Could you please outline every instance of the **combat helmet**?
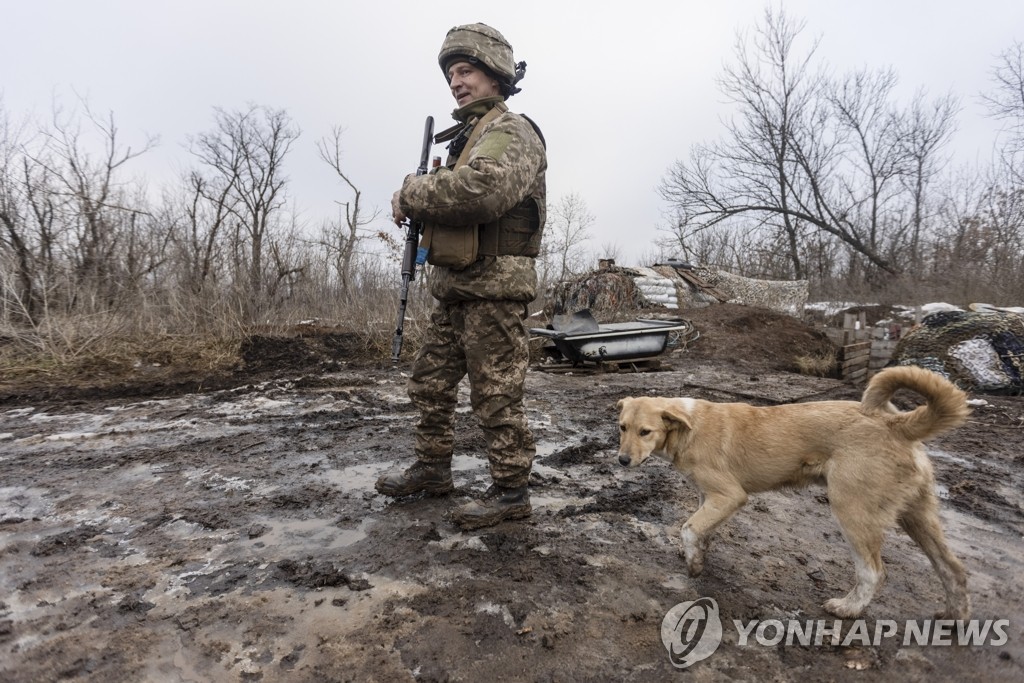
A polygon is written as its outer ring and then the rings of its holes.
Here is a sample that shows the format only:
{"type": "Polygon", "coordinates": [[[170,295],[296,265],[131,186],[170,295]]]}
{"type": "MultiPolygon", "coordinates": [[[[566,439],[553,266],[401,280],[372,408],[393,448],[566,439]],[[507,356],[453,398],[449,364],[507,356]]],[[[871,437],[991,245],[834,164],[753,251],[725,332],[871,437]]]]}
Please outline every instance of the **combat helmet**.
{"type": "Polygon", "coordinates": [[[473,23],[454,27],[449,30],[442,45],[438,58],[439,65],[444,75],[448,78],[448,65],[456,58],[460,57],[478,66],[484,67],[501,85],[502,93],[506,98],[520,91],[515,85],[525,74],[526,62],[516,64],[513,59],[512,47],[499,31],[483,23],[473,23]]]}

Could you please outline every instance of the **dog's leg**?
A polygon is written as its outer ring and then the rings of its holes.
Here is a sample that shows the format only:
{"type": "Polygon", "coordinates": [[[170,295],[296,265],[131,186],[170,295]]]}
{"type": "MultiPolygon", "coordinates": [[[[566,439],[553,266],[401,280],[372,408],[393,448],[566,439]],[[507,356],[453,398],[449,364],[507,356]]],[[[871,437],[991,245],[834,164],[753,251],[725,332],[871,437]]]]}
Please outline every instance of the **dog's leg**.
{"type": "Polygon", "coordinates": [[[701,506],[686,522],[679,533],[683,544],[683,552],[689,574],[693,577],[700,575],[703,570],[705,552],[708,546],[710,535],[716,527],[727,519],[746,503],[747,495],[738,485],[727,490],[711,492],[701,496],[701,506]]]}
{"type": "MultiPolygon", "coordinates": [[[[689,518],[681,521],[668,527],[666,530],[668,537],[678,537],[682,538],[682,534],[684,527],[689,520],[689,518]]],[[[698,499],[698,503],[696,507],[698,510],[703,506],[705,499],[703,491],[699,488],[696,489],[698,499]]],[[[708,544],[706,542],[703,547],[706,549],[708,544]]]]}
{"type": "Polygon", "coordinates": [[[946,610],[937,618],[950,619],[969,619],[970,605],[966,584],[966,572],[961,562],[950,550],[945,540],[938,515],[938,501],[929,484],[902,514],[899,520],[900,525],[907,533],[922,549],[928,557],[940,579],[946,594],[946,610]]]}
{"type": "Polygon", "coordinates": [[[887,528],[892,525],[894,515],[861,494],[854,492],[847,496],[830,486],[829,493],[832,510],[840,525],[843,534],[853,553],[856,573],[856,584],[845,597],[827,600],[823,606],[826,611],[840,617],[846,618],[859,616],[872,599],[884,581],[885,571],[881,558],[881,546],[887,528]]]}
{"type": "MultiPolygon", "coordinates": [[[[885,575],[884,567],[881,562],[880,555],[864,557],[861,550],[854,549],[854,561],[856,572],[856,584],[847,595],[842,598],[836,598],[826,601],[823,606],[826,611],[839,617],[846,618],[858,617],[871,600],[884,581],[885,575]]],[[[854,543],[850,545],[855,548],[854,543]]]]}

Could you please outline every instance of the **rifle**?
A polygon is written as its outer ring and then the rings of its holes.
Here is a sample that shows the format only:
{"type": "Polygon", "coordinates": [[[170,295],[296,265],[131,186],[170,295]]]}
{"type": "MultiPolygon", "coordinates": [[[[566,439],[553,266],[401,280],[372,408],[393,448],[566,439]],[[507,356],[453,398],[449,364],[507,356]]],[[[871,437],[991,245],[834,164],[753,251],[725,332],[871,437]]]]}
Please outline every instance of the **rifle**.
{"type": "MultiPolygon", "coordinates": [[[[420,235],[423,227],[420,221],[406,220],[407,234],[402,263],[402,282],[400,292],[400,300],[396,328],[392,344],[392,363],[398,363],[403,343],[403,330],[410,283],[414,280],[417,262],[422,265],[425,260],[426,254],[418,254],[420,235]]],[[[425,175],[428,171],[428,161],[433,140],[434,118],[428,115],[426,119],[420,161],[416,172],[417,176],[425,175]]]]}

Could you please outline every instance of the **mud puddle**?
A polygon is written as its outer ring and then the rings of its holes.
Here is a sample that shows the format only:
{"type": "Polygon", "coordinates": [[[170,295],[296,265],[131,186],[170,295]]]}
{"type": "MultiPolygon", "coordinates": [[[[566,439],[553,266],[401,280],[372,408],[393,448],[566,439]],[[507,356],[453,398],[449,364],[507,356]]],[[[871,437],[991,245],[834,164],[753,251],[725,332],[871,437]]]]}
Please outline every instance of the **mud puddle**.
{"type": "MultiPolygon", "coordinates": [[[[458,413],[453,496],[392,501],[376,494],[372,484],[380,474],[409,460],[414,419],[400,372],[371,367],[318,377],[315,383],[289,377],[223,391],[128,401],[107,400],[0,406],[0,679],[14,681],[378,681],[579,680],[665,681],[688,674],[672,667],[660,637],[661,620],[675,604],[705,596],[717,599],[724,622],[791,617],[826,619],[820,603],[849,589],[854,567],[820,489],[757,495],[716,537],[704,575],[694,580],[683,571],[678,540],[667,531],[697,508],[696,490],[661,461],[628,471],[616,463],[615,401],[626,395],[663,394],[766,403],[856,396],[856,390],[832,381],[706,364],[660,373],[581,376],[529,373],[527,410],[539,446],[531,486],[532,518],[466,534],[448,523],[448,512],[490,483],[482,439],[468,410],[458,413]]],[[[1003,396],[956,433],[933,444],[947,536],[969,571],[975,615],[1011,620],[1010,642],[1001,647],[906,647],[892,641],[866,647],[750,647],[728,634],[716,654],[690,671],[706,680],[1021,680],[1024,566],[1024,454],[1016,425],[1024,411],[1019,399],[1003,396]]],[[[867,613],[868,621],[926,619],[941,606],[941,589],[922,552],[894,530],[883,551],[890,578],[867,613]]]]}

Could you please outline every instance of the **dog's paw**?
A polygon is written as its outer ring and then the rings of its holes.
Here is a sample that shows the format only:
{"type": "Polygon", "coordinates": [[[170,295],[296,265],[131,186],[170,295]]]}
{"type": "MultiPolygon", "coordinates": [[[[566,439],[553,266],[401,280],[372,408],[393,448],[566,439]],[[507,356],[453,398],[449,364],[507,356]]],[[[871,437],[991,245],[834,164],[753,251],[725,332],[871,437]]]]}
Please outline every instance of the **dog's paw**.
{"type": "Polygon", "coordinates": [[[831,614],[841,618],[850,618],[859,616],[863,610],[850,604],[846,599],[830,599],[823,604],[823,609],[831,614]]]}
{"type": "Polygon", "coordinates": [[[679,555],[684,562],[689,576],[692,577],[697,577],[702,574],[704,567],[704,558],[703,553],[697,556],[693,556],[685,550],[680,550],[679,555]]]}
{"type": "Polygon", "coordinates": [[[691,577],[699,576],[702,572],[704,567],[704,551],[707,545],[706,541],[699,538],[689,527],[685,527],[680,531],[680,536],[683,546],[682,555],[686,563],[688,572],[691,577]]]}

